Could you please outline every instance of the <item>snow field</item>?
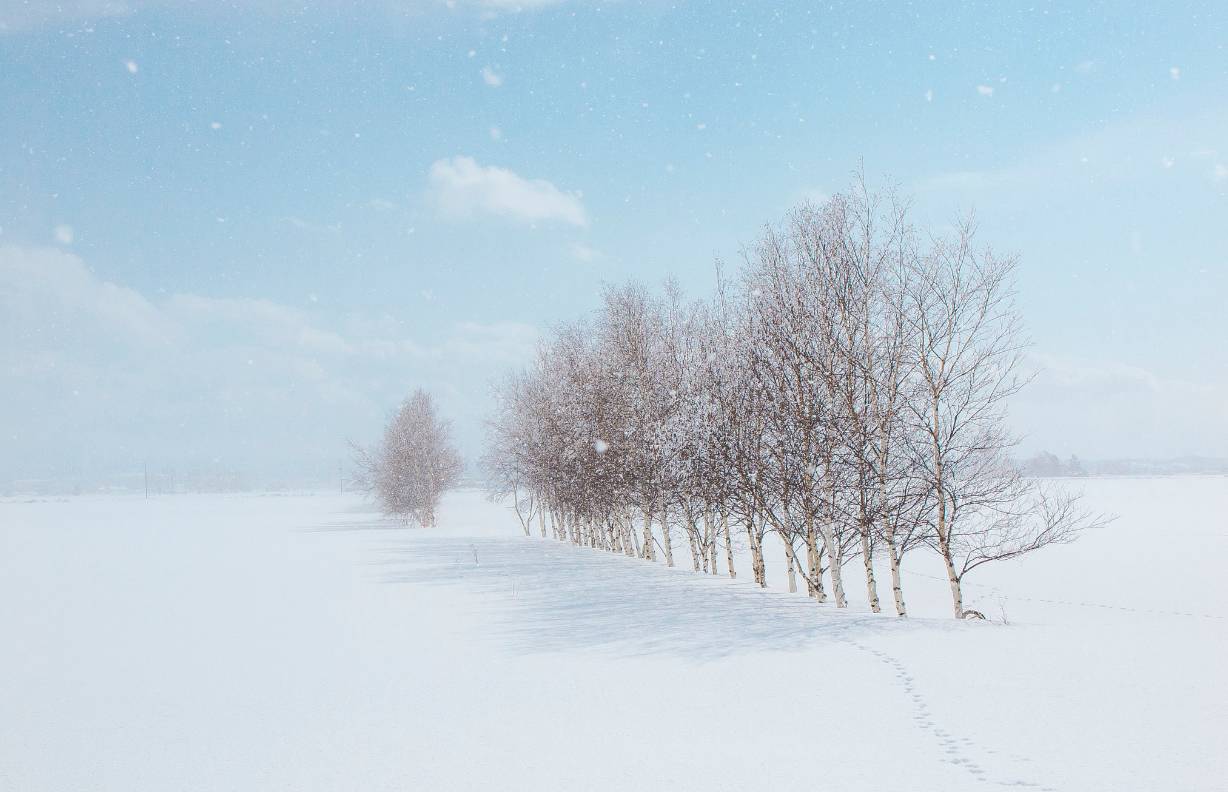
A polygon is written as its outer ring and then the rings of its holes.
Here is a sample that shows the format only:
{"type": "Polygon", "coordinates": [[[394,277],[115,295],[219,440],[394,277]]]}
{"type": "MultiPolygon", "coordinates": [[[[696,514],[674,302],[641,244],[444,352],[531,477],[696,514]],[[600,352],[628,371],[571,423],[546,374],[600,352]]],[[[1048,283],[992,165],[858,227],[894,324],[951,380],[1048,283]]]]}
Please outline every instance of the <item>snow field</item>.
{"type": "Polygon", "coordinates": [[[79,497],[60,501],[0,502],[0,635],[0,790],[738,789],[815,787],[848,790],[971,790],[1015,786],[1061,790],[1216,790],[1225,788],[1228,691],[1221,668],[1228,657],[1228,585],[1217,567],[1228,545],[1228,478],[1093,480],[1082,482],[1092,507],[1121,515],[1110,527],[1018,562],[986,568],[969,579],[968,602],[998,622],[955,623],[937,565],[918,551],[905,562],[910,619],[868,614],[859,570],[851,563],[846,579],[852,606],[844,612],[783,592],[783,552],[767,546],[770,591],[755,588],[743,555],[737,582],[523,535],[511,513],[468,490],[447,497],[437,530],[405,529],[383,520],[357,499],[335,496],[79,497]]]}

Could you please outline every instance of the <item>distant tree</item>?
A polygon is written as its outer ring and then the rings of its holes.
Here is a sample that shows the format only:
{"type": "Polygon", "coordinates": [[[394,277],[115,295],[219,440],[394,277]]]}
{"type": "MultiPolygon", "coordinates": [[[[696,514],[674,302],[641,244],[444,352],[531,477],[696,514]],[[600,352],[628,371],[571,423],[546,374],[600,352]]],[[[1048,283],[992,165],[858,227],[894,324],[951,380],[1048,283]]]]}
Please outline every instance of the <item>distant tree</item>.
{"type": "Polygon", "coordinates": [[[1063,464],[1057,456],[1047,451],[1042,451],[1023,463],[1023,472],[1029,476],[1042,478],[1063,475],[1063,464]]]}
{"type": "Polygon", "coordinates": [[[424,527],[435,526],[437,508],[442,494],[457,483],[463,468],[463,460],[452,444],[449,423],[438,416],[431,396],[420,388],[404,401],[385,429],[382,443],[374,450],[355,448],[356,463],[360,472],[360,480],[377,499],[385,513],[408,520],[412,518],[424,527]]]}

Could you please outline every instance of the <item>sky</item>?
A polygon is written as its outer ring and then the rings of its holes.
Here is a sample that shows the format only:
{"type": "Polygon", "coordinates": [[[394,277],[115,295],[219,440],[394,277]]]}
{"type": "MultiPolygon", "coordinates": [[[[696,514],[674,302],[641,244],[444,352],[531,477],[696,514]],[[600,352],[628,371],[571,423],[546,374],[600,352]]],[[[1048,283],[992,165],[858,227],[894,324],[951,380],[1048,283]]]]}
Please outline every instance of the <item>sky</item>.
{"type": "Polygon", "coordinates": [[[693,296],[711,293],[716,259],[736,264],[741,248],[794,205],[840,191],[860,165],[872,182],[910,196],[918,224],[941,234],[964,212],[976,213],[981,243],[1019,258],[1019,302],[1033,343],[1027,359],[1037,377],[1011,406],[1022,455],[1043,449],[1087,458],[1228,455],[1228,13],[1222,2],[1025,4],[736,3],[429,0],[217,0],[0,0],[0,343],[0,479],[86,475],[169,467],[306,475],[337,468],[352,441],[371,442],[396,403],[416,386],[433,391],[468,457],[479,455],[491,380],[528,361],[542,331],[594,309],[603,282],[677,280],[693,296]]]}

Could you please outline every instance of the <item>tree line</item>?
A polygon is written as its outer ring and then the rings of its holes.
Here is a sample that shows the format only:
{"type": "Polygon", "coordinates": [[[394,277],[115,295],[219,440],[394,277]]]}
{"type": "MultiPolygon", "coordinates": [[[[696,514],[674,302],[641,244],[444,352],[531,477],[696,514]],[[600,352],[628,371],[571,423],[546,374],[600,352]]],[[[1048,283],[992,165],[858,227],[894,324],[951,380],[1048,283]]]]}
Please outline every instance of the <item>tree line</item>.
{"type": "Polygon", "coordinates": [[[913,550],[935,553],[944,564],[956,619],[982,615],[964,606],[962,584],[973,569],[1071,539],[1101,518],[1087,513],[1074,495],[1023,476],[1007,455],[1016,442],[1005,427],[1007,401],[1027,382],[1020,368],[1026,341],[1015,297],[1016,260],[978,245],[970,218],[945,234],[923,233],[912,225],[907,204],[893,192],[872,192],[859,177],[849,189],[820,203],[801,205],[747,246],[732,277],[719,261],[714,295],[689,301],[672,282],[656,293],[634,283],[606,287],[595,315],[560,324],[543,339],[531,365],[498,383],[484,464],[494,495],[510,499],[524,531],[674,566],[678,542],[685,542],[693,570],[717,573],[720,555],[728,576],[736,577],[734,543],[745,537],[755,582],[766,586],[764,539],[771,531],[783,544],[789,589],[844,608],[849,574],[862,579],[871,611],[882,610],[875,561],[885,561],[894,612],[907,615],[900,565],[913,550]]]}

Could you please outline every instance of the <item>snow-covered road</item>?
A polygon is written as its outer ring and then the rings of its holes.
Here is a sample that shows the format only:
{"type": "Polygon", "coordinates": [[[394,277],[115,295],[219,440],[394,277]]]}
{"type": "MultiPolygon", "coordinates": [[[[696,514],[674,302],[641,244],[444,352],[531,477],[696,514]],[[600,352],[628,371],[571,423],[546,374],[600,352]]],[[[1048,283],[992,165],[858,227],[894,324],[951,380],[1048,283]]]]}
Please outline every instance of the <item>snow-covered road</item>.
{"type": "MultiPolygon", "coordinates": [[[[330,496],[85,497],[0,506],[0,790],[111,790],[722,789],[959,790],[1019,786],[1065,790],[1218,790],[1226,787],[1228,587],[1218,568],[1228,544],[1228,478],[1089,481],[1091,505],[1122,515],[1110,528],[974,579],[969,598],[1001,623],[960,624],[946,618],[945,585],[919,555],[908,568],[909,621],[869,614],[858,601],[845,613],[782,592],[717,578],[520,535],[514,518],[470,491],[450,495],[437,530],[408,530],[383,521],[356,499],[330,496]],[[1160,570],[1152,562],[1157,524],[1162,527],[1160,570]]],[[[769,547],[769,576],[779,583],[781,557],[769,547]]]]}

